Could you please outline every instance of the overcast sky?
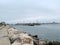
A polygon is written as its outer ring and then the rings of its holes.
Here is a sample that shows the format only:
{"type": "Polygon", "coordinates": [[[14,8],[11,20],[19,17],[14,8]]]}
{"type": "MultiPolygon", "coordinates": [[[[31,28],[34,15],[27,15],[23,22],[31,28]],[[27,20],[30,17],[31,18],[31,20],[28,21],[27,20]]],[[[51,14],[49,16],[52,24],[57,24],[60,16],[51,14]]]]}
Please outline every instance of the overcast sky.
{"type": "Polygon", "coordinates": [[[33,22],[39,20],[37,21],[44,22],[49,22],[53,21],[60,22],[60,0],[0,0],[0,21],[4,21],[8,23],[12,23],[23,22],[33,22]]]}

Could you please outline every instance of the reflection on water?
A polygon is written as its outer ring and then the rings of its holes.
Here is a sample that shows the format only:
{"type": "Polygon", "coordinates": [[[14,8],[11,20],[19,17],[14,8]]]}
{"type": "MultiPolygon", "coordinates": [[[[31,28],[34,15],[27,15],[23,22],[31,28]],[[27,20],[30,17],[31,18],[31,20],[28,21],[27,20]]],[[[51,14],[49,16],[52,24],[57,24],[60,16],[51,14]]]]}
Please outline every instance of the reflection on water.
{"type": "Polygon", "coordinates": [[[34,26],[26,26],[14,25],[12,26],[19,30],[22,30],[30,34],[34,35],[38,35],[40,37],[38,38],[49,40],[53,40],[60,41],[60,24],[54,24],[50,25],[46,25],[34,26]]]}

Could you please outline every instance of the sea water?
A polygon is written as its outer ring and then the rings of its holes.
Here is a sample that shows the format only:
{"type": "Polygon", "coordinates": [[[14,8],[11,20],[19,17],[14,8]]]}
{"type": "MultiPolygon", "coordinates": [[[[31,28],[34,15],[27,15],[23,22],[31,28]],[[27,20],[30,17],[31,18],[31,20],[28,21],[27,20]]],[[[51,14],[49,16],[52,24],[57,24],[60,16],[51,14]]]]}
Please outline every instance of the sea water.
{"type": "Polygon", "coordinates": [[[55,41],[60,41],[60,24],[47,24],[49,25],[45,25],[33,26],[28,26],[16,25],[12,25],[12,27],[16,28],[16,29],[24,31],[28,33],[28,34],[35,35],[39,35],[37,36],[41,39],[44,39],[50,41],[54,40],[55,41]]]}

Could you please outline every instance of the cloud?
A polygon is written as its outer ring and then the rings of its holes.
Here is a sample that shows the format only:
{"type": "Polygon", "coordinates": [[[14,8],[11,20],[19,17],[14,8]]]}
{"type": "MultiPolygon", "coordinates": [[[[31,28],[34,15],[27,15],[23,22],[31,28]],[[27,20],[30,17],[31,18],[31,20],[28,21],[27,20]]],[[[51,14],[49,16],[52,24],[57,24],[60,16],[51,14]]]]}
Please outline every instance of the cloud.
{"type": "Polygon", "coordinates": [[[59,22],[55,19],[58,19],[58,21],[60,17],[56,16],[55,17],[53,16],[49,16],[39,15],[41,16],[36,16],[32,17],[34,16],[25,18],[19,18],[15,20],[11,20],[7,22],[12,23],[23,23],[36,22],[51,22],[55,21],[59,22]]]}
{"type": "Polygon", "coordinates": [[[0,19],[1,21],[5,21],[9,23],[22,22],[32,22],[38,20],[40,20],[41,22],[45,22],[48,21],[46,22],[53,21],[60,21],[59,18],[60,20],[60,2],[59,4],[60,0],[0,0],[0,19]]]}

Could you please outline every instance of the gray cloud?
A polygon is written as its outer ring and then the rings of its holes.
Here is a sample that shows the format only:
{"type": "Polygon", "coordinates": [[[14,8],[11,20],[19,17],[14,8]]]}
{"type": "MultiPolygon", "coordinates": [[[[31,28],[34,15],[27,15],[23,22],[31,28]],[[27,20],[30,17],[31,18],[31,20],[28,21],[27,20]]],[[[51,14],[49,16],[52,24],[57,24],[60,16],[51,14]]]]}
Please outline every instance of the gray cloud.
{"type": "Polygon", "coordinates": [[[41,22],[47,21],[48,22],[48,21],[57,21],[57,22],[60,22],[59,18],[60,19],[60,0],[0,0],[0,19],[2,21],[10,22],[11,24],[12,22],[15,23],[15,22],[23,22],[24,21],[27,22],[27,20],[30,22],[30,21],[41,20],[41,22]],[[41,18],[41,17],[43,17],[41,18]],[[47,20],[49,20],[47,21],[47,20]]]}

